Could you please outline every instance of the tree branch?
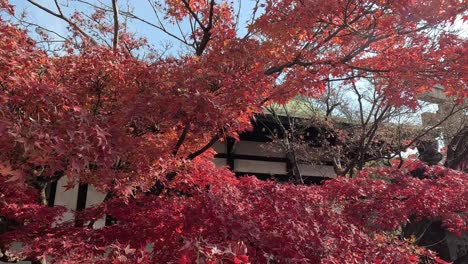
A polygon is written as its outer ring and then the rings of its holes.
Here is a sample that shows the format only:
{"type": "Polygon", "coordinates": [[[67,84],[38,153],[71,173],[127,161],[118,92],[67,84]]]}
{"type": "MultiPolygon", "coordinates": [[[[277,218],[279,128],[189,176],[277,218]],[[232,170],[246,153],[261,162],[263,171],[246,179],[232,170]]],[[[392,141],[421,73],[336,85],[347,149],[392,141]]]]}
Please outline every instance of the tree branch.
{"type": "Polygon", "coordinates": [[[184,128],[176,144],[172,153],[175,157],[176,156],[180,148],[185,140],[186,137],[190,129],[190,125],[188,122],[184,127],[184,128]]]}
{"type": "Polygon", "coordinates": [[[195,158],[203,153],[211,147],[218,141],[220,137],[219,134],[216,134],[207,144],[200,149],[189,155],[188,156],[187,158],[190,160],[194,159],[195,158]]]}
{"type": "Polygon", "coordinates": [[[114,23],[114,27],[113,42],[113,48],[114,52],[116,51],[118,47],[119,31],[119,21],[118,16],[119,12],[118,9],[117,0],[112,0],[113,19],[114,23]]]}
{"type": "Polygon", "coordinates": [[[182,0],[182,2],[188,11],[192,16],[198,24],[202,29],[204,32],[206,28],[204,25],[201,21],[198,16],[191,8],[189,4],[188,0],[182,0]]]}
{"type": "Polygon", "coordinates": [[[210,8],[209,13],[208,24],[206,27],[202,26],[203,32],[204,32],[201,40],[196,50],[196,54],[197,56],[201,56],[205,49],[211,37],[211,33],[210,31],[213,25],[214,5],[215,4],[214,0],[210,0],[210,8]]]}
{"type": "Polygon", "coordinates": [[[94,44],[98,44],[97,43],[90,35],[85,32],[77,25],[69,19],[63,15],[63,14],[60,8],[58,8],[58,12],[60,13],[57,13],[41,5],[32,0],[26,0],[29,2],[33,5],[46,12],[58,18],[63,20],[68,23],[68,24],[74,28],[83,36],[92,43],[94,44]]]}

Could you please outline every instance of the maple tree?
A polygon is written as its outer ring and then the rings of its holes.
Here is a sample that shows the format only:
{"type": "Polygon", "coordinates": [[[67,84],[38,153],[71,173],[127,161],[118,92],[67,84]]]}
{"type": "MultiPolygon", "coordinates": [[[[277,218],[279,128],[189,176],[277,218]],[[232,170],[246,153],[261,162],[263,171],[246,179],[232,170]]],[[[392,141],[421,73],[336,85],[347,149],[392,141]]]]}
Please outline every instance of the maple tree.
{"type": "MultiPolygon", "coordinates": [[[[238,36],[234,3],[221,1],[167,1],[160,6],[163,22],[177,24],[189,20],[191,30],[185,39],[174,36],[191,50],[182,54],[161,56],[143,40],[130,33],[118,17],[132,18],[132,14],[119,12],[117,1],[112,1],[112,9],[96,6],[95,13],[85,16],[79,12],[67,17],[56,0],[57,12],[31,1],[27,1],[68,23],[71,34],[60,47],[60,53],[46,52],[18,26],[13,24],[14,8],[5,0],[1,0],[0,39],[0,237],[1,261],[35,260],[63,263],[217,263],[221,262],[244,263],[289,262],[310,263],[417,263],[421,260],[443,262],[431,252],[398,235],[398,230],[411,218],[440,218],[448,229],[458,234],[467,230],[467,175],[450,169],[415,164],[425,170],[425,179],[412,178],[409,168],[363,169],[355,179],[339,177],[322,186],[302,186],[260,181],[252,177],[236,178],[227,168],[215,168],[210,160],[215,152],[210,148],[216,141],[231,137],[251,127],[250,118],[271,102],[285,102],[297,95],[319,95],[330,78],[344,78],[351,83],[370,75],[378,81],[379,92],[392,104],[415,107],[416,95],[438,84],[443,85],[447,93],[463,100],[468,94],[466,83],[466,41],[444,29],[467,11],[462,1],[298,1],[290,0],[257,2],[245,36],[238,36]],[[76,213],[75,221],[57,222],[66,210],[61,207],[47,207],[45,188],[61,177],[67,177],[69,188],[80,183],[91,184],[108,195],[103,203],[76,213]],[[114,219],[114,225],[93,229],[93,222],[107,215],[114,219]],[[10,251],[11,242],[21,242],[21,252],[10,251]],[[137,55],[140,50],[147,56],[142,59],[137,55]]],[[[167,29],[155,24],[158,30],[172,35],[167,29]]]]}
{"type": "MultiPolygon", "coordinates": [[[[373,85],[373,81],[370,77],[365,83],[360,85],[355,83],[328,85],[325,92],[318,98],[295,98],[287,105],[280,105],[272,104],[264,110],[272,120],[275,128],[271,128],[266,124],[261,123],[272,142],[269,148],[273,151],[281,150],[285,153],[289,153],[289,162],[295,167],[292,171],[296,180],[302,177],[297,164],[332,164],[337,175],[352,175],[355,169],[360,170],[367,164],[377,164],[388,165],[392,159],[399,158],[402,165],[404,161],[401,152],[419,145],[420,151],[423,143],[434,142],[437,137],[443,135],[444,141],[448,144],[457,132],[463,128],[466,117],[467,106],[456,102],[451,102],[451,98],[447,98],[443,105],[438,107],[444,109],[436,114],[423,112],[430,104],[422,102],[413,109],[403,106],[395,106],[382,95],[377,92],[378,88],[373,85]],[[424,116],[422,125],[416,124],[420,115],[424,116]]],[[[442,154],[427,153],[429,159],[437,158],[434,164],[438,163],[442,158],[442,154]]],[[[459,159],[464,156],[460,143],[459,159]]]]}

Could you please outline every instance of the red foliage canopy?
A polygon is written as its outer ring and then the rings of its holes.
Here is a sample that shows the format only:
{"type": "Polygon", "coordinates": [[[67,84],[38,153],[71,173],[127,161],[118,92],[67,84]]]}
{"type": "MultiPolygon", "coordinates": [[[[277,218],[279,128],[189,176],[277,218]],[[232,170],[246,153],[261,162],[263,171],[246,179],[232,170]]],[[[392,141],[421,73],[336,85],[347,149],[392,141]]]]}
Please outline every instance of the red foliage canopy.
{"type": "MultiPolygon", "coordinates": [[[[249,26],[250,34],[243,38],[236,36],[232,5],[227,2],[166,1],[167,18],[175,21],[190,17],[199,24],[190,37],[195,40],[194,54],[163,58],[150,62],[137,59],[127,51],[125,45],[137,43],[123,33],[121,43],[115,49],[84,40],[78,44],[66,43],[61,56],[51,56],[42,51],[17,27],[0,20],[0,222],[1,228],[0,248],[3,254],[11,242],[22,242],[23,248],[18,257],[29,259],[47,258],[57,263],[170,263],[213,263],[222,262],[245,263],[265,263],[269,260],[281,263],[416,263],[423,255],[431,257],[431,253],[397,236],[395,231],[411,217],[441,218],[448,229],[457,232],[466,231],[468,196],[466,174],[438,167],[428,168],[426,180],[412,178],[406,169],[366,169],[355,179],[337,178],[322,186],[299,186],[260,181],[250,177],[236,178],[226,169],[217,169],[208,161],[212,157],[211,144],[215,141],[248,129],[252,115],[268,102],[283,102],[298,94],[312,95],[320,92],[327,79],[344,77],[352,81],[373,75],[390,102],[414,106],[417,94],[426,91],[435,84],[442,84],[450,94],[466,98],[466,41],[449,32],[430,37],[429,30],[443,27],[442,22],[452,21],[467,8],[459,1],[339,1],[266,1],[264,13],[249,26]],[[78,183],[88,183],[109,194],[104,203],[76,214],[85,225],[69,222],[57,223],[65,208],[47,206],[41,203],[41,192],[46,184],[61,177],[67,177],[70,187],[78,183]],[[92,222],[108,214],[115,218],[116,224],[99,229],[92,229],[92,222]]],[[[0,6],[12,12],[11,6],[4,0],[0,6]]],[[[11,253],[1,256],[3,260],[15,257],[11,253]]]]}

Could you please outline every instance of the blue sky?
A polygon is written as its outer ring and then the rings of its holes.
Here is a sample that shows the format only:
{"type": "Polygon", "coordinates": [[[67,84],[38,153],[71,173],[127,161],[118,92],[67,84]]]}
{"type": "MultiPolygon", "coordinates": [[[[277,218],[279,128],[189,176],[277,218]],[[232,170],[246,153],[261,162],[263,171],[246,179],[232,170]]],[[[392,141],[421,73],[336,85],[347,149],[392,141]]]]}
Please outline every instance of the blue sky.
{"type": "MultiPolygon", "coordinates": [[[[27,0],[10,0],[11,4],[15,5],[17,13],[23,11],[27,12],[27,20],[64,35],[68,33],[66,22],[60,19],[50,15],[29,3],[27,0]]],[[[135,32],[140,36],[146,37],[149,42],[157,47],[161,47],[166,46],[169,42],[172,46],[169,53],[175,55],[179,52],[183,52],[187,49],[179,42],[170,37],[166,34],[146,24],[133,20],[128,25],[131,32],[135,32]]],[[[144,19],[153,23],[157,24],[157,20],[152,8],[147,0],[119,0],[120,10],[127,10],[129,2],[135,14],[144,19]]],[[[252,9],[255,4],[255,0],[240,0],[242,4],[240,12],[239,35],[246,34],[245,24],[250,18],[252,9]]],[[[75,10],[83,11],[88,14],[92,12],[91,7],[76,0],[59,0],[59,3],[64,5],[63,10],[65,14],[70,14],[75,10]]],[[[460,35],[465,38],[468,38],[468,23],[463,23],[458,19],[453,27],[455,29],[461,29],[460,35]]],[[[53,0],[34,0],[39,4],[43,5],[52,10],[57,10],[53,0]]],[[[164,23],[168,30],[175,34],[181,36],[178,29],[174,24],[164,23]]],[[[111,0],[89,0],[88,2],[95,4],[103,3],[111,8],[111,0]]],[[[190,27],[187,21],[181,23],[181,29],[186,32],[190,32],[190,27]]],[[[239,6],[239,1],[234,0],[234,5],[237,13],[239,6]]],[[[34,38],[35,32],[31,31],[34,38]]]]}
{"type": "MultiPolygon", "coordinates": [[[[10,0],[9,2],[17,7],[15,9],[17,13],[25,11],[27,15],[27,20],[63,35],[66,35],[68,31],[66,22],[49,14],[24,0],[10,0]]],[[[180,51],[181,46],[179,42],[170,37],[166,34],[149,25],[133,20],[128,25],[131,32],[135,32],[140,36],[146,37],[149,42],[154,45],[159,46],[169,43],[173,44],[171,51],[176,52],[180,51]]],[[[157,24],[157,19],[151,6],[147,0],[131,0],[133,1],[119,0],[120,11],[127,10],[127,1],[136,15],[152,23],[157,24]]],[[[239,35],[245,34],[245,30],[246,21],[250,19],[252,9],[255,3],[255,0],[243,0],[240,14],[239,35]]],[[[63,10],[65,14],[71,14],[76,10],[83,11],[88,14],[92,12],[91,8],[85,4],[71,0],[59,0],[60,3],[64,4],[63,10]]],[[[57,11],[53,0],[34,0],[38,3],[52,10],[57,11]]],[[[168,30],[180,36],[179,30],[175,25],[165,24],[168,30]]],[[[91,0],[88,2],[99,5],[99,1],[111,7],[111,0],[91,0]]],[[[187,21],[181,23],[181,30],[189,33],[190,27],[187,21]]],[[[239,7],[237,0],[235,3],[236,12],[239,7]]],[[[33,35],[36,33],[31,31],[33,35]]]]}

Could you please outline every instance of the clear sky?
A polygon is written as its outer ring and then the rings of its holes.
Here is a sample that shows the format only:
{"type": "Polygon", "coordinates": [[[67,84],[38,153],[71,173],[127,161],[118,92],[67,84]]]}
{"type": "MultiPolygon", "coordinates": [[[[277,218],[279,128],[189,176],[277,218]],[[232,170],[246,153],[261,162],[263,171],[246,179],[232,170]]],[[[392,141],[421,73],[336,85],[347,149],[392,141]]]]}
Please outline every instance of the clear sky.
{"type": "MultiPolygon", "coordinates": [[[[11,4],[15,5],[17,14],[23,11],[27,13],[27,20],[34,23],[63,35],[66,35],[68,31],[66,22],[49,14],[24,0],[10,0],[11,4]]],[[[164,33],[147,24],[132,19],[128,24],[129,30],[147,38],[150,43],[157,46],[161,46],[171,42],[174,46],[170,49],[174,52],[180,51],[179,43],[164,33]]],[[[157,24],[157,18],[148,0],[134,0],[130,1],[124,0],[119,1],[120,10],[125,12],[129,8],[138,16],[152,23],[157,24]]],[[[246,34],[245,24],[250,18],[252,9],[255,4],[255,0],[243,0],[239,14],[239,35],[246,34]]],[[[82,3],[76,0],[59,0],[59,3],[64,5],[63,9],[64,13],[70,15],[76,10],[82,11],[88,14],[92,12],[92,8],[88,5],[82,3]]],[[[45,6],[53,11],[57,10],[53,0],[34,0],[38,3],[45,6]]],[[[181,36],[180,31],[176,25],[165,23],[165,25],[170,32],[175,34],[181,36]]],[[[99,5],[102,3],[106,5],[111,9],[111,0],[89,0],[88,3],[99,5]]],[[[180,29],[186,33],[190,31],[190,27],[187,21],[181,23],[180,29]]],[[[234,5],[237,13],[239,7],[239,3],[237,0],[234,5]]],[[[35,33],[32,29],[31,32],[34,36],[35,33]]]]}

